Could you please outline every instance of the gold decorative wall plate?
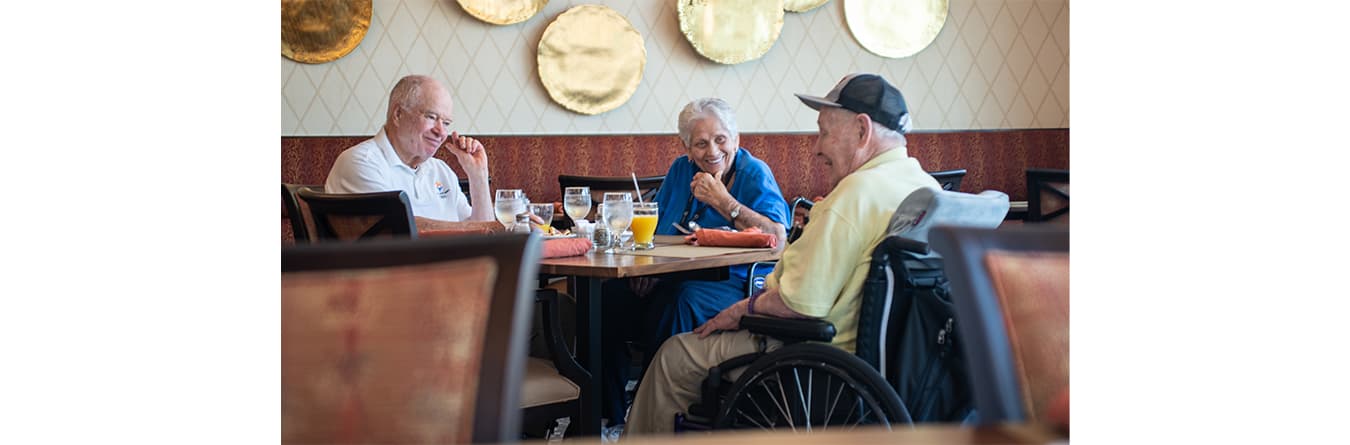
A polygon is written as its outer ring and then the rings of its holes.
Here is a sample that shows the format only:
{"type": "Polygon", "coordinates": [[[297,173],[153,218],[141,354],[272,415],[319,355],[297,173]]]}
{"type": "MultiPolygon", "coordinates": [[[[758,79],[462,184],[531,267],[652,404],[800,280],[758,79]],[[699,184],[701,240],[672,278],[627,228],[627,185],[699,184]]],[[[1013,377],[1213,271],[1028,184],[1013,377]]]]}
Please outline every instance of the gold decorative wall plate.
{"type": "Polygon", "coordinates": [[[784,0],[784,10],[792,12],[805,12],[811,10],[827,3],[830,0],[784,0]]]}
{"type": "Polygon", "coordinates": [[[845,0],[844,4],[846,21],[855,39],[868,51],[883,57],[896,58],[908,57],[927,47],[937,36],[946,21],[948,10],[948,0],[845,0]]]}
{"type": "Polygon", "coordinates": [[[622,105],[632,96],[641,80],[646,60],[645,44],[643,38],[624,17],[610,7],[588,4],[573,7],[558,16],[545,30],[538,46],[537,61],[540,80],[553,100],[567,109],[583,114],[594,115],[612,110],[622,105]]]}
{"type": "Polygon", "coordinates": [[[372,0],[281,0],[281,39],[283,56],[301,63],[317,64],[336,60],[348,54],[358,46],[368,31],[372,14],[372,0]]]}
{"type": "Polygon", "coordinates": [[[783,24],[784,8],[783,0],[678,0],[677,9],[681,31],[699,54],[718,63],[735,64],[756,59],[767,53],[779,36],[783,24]]]}
{"type": "Polygon", "coordinates": [[[524,21],[530,18],[540,11],[548,2],[548,0],[457,0],[462,9],[472,16],[488,23],[499,25],[508,25],[524,21]]]}

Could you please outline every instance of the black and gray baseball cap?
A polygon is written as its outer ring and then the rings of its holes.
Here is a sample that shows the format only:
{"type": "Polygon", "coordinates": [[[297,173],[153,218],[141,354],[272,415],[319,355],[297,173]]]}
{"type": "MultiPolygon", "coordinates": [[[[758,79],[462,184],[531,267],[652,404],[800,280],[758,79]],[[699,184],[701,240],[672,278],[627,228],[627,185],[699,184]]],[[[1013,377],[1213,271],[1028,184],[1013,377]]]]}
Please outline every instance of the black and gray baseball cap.
{"type": "Polygon", "coordinates": [[[813,109],[819,110],[823,106],[847,109],[854,112],[867,115],[875,122],[900,133],[909,133],[911,120],[903,97],[898,89],[878,75],[865,73],[855,73],[845,77],[824,97],[795,94],[802,102],[813,109]]]}

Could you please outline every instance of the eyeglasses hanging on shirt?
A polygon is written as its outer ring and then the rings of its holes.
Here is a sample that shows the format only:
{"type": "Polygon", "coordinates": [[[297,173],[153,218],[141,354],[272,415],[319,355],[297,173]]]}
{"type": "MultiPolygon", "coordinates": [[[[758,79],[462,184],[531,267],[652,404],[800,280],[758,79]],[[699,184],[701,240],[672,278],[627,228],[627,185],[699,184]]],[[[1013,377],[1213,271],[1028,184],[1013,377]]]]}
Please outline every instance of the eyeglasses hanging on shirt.
{"type": "MultiPolygon", "coordinates": [[[[697,229],[692,229],[690,223],[697,224],[697,221],[702,215],[710,207],[700,201],[696,200],[694,194],[691,192],[679,222],[673,224],[678,231],[687,235],[692,233],[697,229]]],[[[724,186],[729,190],[736,171],[736,165],[740,160],[739,155],[733,163],[729,172],[723,179],[724,186]]],[[[695,174],[703,171],[694,164],[695,174]]],[[[727,229],[734,231],[734,227],[727,227],[727,229]]]]}

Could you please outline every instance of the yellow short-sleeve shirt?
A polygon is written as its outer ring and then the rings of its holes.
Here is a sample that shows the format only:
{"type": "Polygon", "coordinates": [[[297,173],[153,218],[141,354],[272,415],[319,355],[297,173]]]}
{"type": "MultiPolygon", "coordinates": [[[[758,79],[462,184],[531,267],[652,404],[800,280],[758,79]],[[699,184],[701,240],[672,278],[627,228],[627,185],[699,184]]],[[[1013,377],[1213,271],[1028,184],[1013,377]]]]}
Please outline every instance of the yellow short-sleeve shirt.
{"type": "Polygon", "coordinates": [[[825,199],[815,204],[809,214],[809,221],[800,237],[786,248],[773,272],[766,281],[766,288],[777,288],[785,304],[791,309],[804,315],[819,317],[834,324],[837,333],[831,344],[850,352],[854,352],[860,303],[859,294],[866,276],[872,252],[884,237],[891,217],[902,201],[913,191],[923,187],[941,188],[936,180],[925,172],[916,159],[908,157],[904,148],[897,148],[878,155],[841,180],[825,199]]]}

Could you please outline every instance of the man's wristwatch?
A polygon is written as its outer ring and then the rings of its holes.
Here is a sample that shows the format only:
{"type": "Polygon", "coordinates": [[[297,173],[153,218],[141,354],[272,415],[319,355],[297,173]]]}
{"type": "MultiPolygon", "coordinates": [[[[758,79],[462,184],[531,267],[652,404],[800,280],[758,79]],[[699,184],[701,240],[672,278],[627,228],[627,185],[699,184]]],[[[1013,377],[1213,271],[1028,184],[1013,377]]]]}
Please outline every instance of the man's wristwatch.
{"type": "Polygon", "coordinates": [[[734,225],[735,221],[740,215],[741,206],[739,203],[729,212],[730,218],[730,222],[734,225]]]}

